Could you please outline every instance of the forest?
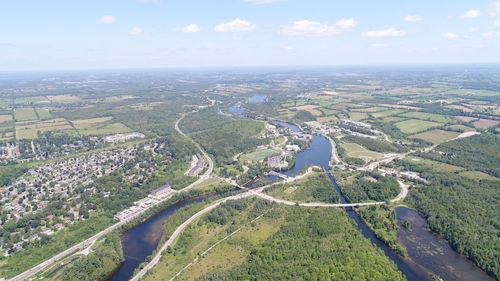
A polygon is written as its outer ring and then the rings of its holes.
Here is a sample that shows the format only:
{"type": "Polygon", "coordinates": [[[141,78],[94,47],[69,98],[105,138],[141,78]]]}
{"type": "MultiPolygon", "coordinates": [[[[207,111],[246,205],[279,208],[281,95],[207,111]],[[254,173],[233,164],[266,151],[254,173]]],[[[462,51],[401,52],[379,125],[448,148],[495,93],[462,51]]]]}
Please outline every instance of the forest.
{"type": "Polygon", "coordinates": [[[443,236],[457,252],[466,256],[487,272],[496,278],[500,279],[500,240],[498,234],[498,228],[500,215],[499,204],[500,192],[499,185],[500,181],[476,180],[460,177],[453,173],[444,173],[407,161],[400,161],[401,165],[414,171],[418,171],[432,183],[428,185],[417,185],[409,194],[406,200],[418,210],[422,215],[428,219],[428,225],[431,230],[443,236]]]}
{"type": "Polygon", "coordinates": [[[286,223],[273,235],[260,245],[255,247],[243,263],[226,271],[215,270],[200,277],[195,280],[337,280],[405,280],[394,264],[389,261],[380,250],[376,248],[360,234],[342,210],[302,208],[280,206],[281,214],[285,216],[286,223]]]}
{"type": "Polygon", "coordinates": [[[344,184],[340,187],[343,193],[349,202],[364,202],[372,200],[375,201],[386,201],[395,198],[399,193],[401,189],[397,181],[394,177],[380,175],[375,173],[368,172],[364,172],[354,176],[353,180],[349,183],[344,184]]]}

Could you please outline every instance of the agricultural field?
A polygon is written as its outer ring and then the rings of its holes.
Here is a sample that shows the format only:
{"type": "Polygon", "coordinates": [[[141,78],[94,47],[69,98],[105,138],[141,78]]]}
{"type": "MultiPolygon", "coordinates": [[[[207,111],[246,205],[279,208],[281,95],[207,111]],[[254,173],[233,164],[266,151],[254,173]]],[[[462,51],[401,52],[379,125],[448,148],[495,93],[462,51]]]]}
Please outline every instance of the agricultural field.
{"type": "Polygon", "coordinates": [[[349,119],[356,121],[361,121],[361,120],[369,118],[369,115],[367,113],[363,112],[350,112],[349,115],[349,119]]]}
{"type": "Polygon", "coordinates": [[[46,97],[40,96],[36,96],[32,97],[14,98],[14,104],[17,105],[23,105],[40,104],[49,103],[49,102],[46,97]]]}
{"type": "Polygon", "coordinates": [[[110,122],[113,118],[109,116],[107,117],[102,117],[86,119],[74,120],[70,121],[73,125],[76,130],[82,135],[102,135],[122,133],[130,132],[132,130],[122,123],[114,122],[110,122]]]}
{"type": "Polygon", "coordinates": [[[347,153],[347,156],[355,158],[363,159],[367,162],[374,160],[379,159],[383,157],[383,154],[376,152],[371,151],[355,143],[342,143],[341,145],[343,149],[345,149],[347,153]]]}
{"type": "Polygon", "coordinates": [[[297,110],[301,110],[306,111],[310,113],[314,116],[318,116],[322,115],[322,112],[316,109],[319,107],[316,105],[301,105],[303,106],[298,106],[294,108],[297,110]]]}
{"type": "Polygon", "coordinates": [[[430,142],[434,144],[437,144],[451,140],[457,137],[461,133],[455,132],[442,130],[436,129],[437,130],[433,130],[427,131],[423,133],[418,134],[409,136],[411,138],[415,138],[424,140],[430,142]]]}
{"type": "Polygon", "coordinates": [[[442,123],[457,123],[452,118],[445,116],[437,114],[420,112],[408,112],[410,113],[401,114],[401,116],[403,116],[412,118],[416,118],[424,120],[432,121],[442,123]]]}
{"type": "Polygon", "coordinates": [[[20,109],[15,109],[14,113],[14,117],[16,120],[17,121],[25,121],[36,120],[39,118],[38,117],[34,109],[32,108],[18,108],[20,109]]]}
{"type": "Polygon", "coordinates": [[[381,118],[390,116],[400,114],[406,112],[406,110],[398,109],[392,109],[388,110],[378,112],[372,113],[371,114],[372,116],[376,118],[381,118]]]}
{"type": "Polygon", "coordinates": [[[58,95],[56,96],[47,96],[47,99],[54,103],[71,103],[80,101],[81,99],[80,97],[72,95],[58,95]]]}
{"type": "Polygon", "coordinates": [[[473,122],[473,124],[476,128],[485,129],[495,126],[500,123],[500,121],[487,119],[480,119],[477,121],[473,122]]]}
{"type": "Polygon", "coordinates": [[[444,129],[459,130],[464,132],[475,131],[474,128],[468,127],[469,126],[459,125],[452,125],[447,127],[444,129]]]}
{"type": "Polygon", "coordinates": [[[17,122],[15,126],[16,138],[17,140],[24,139],[32,139],[37,138],[38,132],[55,131],[65,131],[70,134],[76,134],[76,132],[68,121],[63,118],[53,119],[44,121],[26,122],[17,122]]]}
{"type": "Polygon", "coordinates": [[[244,154],[239,157],[240,161],[244,161],[257,162],[265,159],[270,156],[279,155],[281,152],[277,150],[269,149],[265,148],[263,149],[258,149],[255,151],[250,153],[244,154]]]}
{"type": "Polygon", "coordinates": [[[427,130],[427,129],[440,126],[443,124],[441,123],[433,122],[416,119],[410,119],[396,123],[395,124],[398,129],[402,132],[408,134],[416,133],[427,130]]]}
{"type": "Polygon", "coordinates": [[[8,114],[4,114],[6,115],[0,115],[0,123],[8,122],[13,121],[12,115],[8,114]]]}
{"type": "Polygon", "coordinates": [[[370,107],[366,108],[355,108],[350,110],[352,111],[365,112],[372,113],[382,111],[387,109],[388,108],[380,107],[370,107]]]}
{"type": "Polygon", "coordinates": [[[478,118],[466,116],[455,116],[453,117],[461,121],[465,122],[469,122],[478,120],[478,118]]]}
{"type": "Polygon", "coordinates": [[[35,109],[35,110],[39,120],[44,120],[53,118],[52,117],[52,116],[48,109],[38,108],[35,109]]]}

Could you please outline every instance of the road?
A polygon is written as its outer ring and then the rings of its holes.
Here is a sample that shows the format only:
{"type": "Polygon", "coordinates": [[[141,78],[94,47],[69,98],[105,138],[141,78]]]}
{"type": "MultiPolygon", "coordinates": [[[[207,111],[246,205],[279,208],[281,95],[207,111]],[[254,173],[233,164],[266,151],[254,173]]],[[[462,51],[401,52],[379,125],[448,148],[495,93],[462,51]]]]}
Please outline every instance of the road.
{"type": "Polygon", "coordinates": [[[336,163],[334,164],[343,164],[343,163],[339,157],[337,153],[336,144],[331,137],[327,136],[326,136],[327,138],[330,142],[332,148],[331,152],[331,156],[332,156],[336,163]]]}
{"type": "MultiPolygon", "coordinates": [[[[335,204],[327,203],[316,202],[306,203],[300,203],[276,198],[268,195],[256,190],[250,190],[249,192],[253,195],[257,196],[264,199],[276,202],[282,204],[294,206],[313,207],[340,207],[342,208],[349,207],[370,206],[387,204],[387,201],[372,202],[350,203],[335,204]]],[[[396,197],[388,202],[396,202],[404,199],[408,194],[408,190],[409,186],[398,180],[401,190],[397,197],[396,197]]]]}
{"type": "Polygon", "coordinates": [[[243,198],[251,195],[249,191],[244,193],[241,193],[224,199],[213,204],[201,210],[192,216],[179,226],[157,252],[151,261],[139,272],[132,278],[131,277],[130,281],[137,281],[145,275],[148,270],[149,270],[160,261],[162,254],[175,240],[188,225],[196,219],[210,211],[218,206],[223,203],[229,200],[235,200],[243,198]]]}

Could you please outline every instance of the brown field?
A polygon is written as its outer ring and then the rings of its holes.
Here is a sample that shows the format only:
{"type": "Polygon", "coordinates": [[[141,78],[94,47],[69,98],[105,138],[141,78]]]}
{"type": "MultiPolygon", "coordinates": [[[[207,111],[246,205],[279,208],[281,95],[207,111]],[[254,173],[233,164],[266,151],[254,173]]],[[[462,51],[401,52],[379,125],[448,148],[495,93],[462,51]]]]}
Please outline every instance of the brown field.
{"type": "Polygon", "coordinates": [[[405,105],[397,104],[380,104],[380,106],[388,107],[393,108],[412,109],[415,110],[421,110],[421,108],[419,107],[405,105]]]}
{"type": "Polygon", "coordinates": [[[319,116],[322,115],[322,112],[316,109],[319,106],[315,105],[304,105],[300,106],[294,107],[296,108],[294,109],[307,111],[309,112],[313,115],[315,116],[319,116]]]}
{"type": "Polygon", "coordinates": [[[12,121],[13,120],[12,115],[8,114],[9,115],[0,115],[0,123],[12,121]]]}
{"type": "Polygon", "coordinates": [[[477,118],[465,116],[455,116],[453,117],[461,121],[468,122],[478,120],[477,118]]]}
{"type": "Polygon", "coordinates": [[[474,131],[476,131],[473,128],[462,125],[453,125],[446,127],[447,128],[455,130],[461,130],[465,132],[474,131]]]}
{"type": "Polygon", "coordinates": [[[59,95],[57,96],[47,96],[48,99],[52,102],[72,102],[81,100],[81,98],[77,96],[69,95],[59,95]]]}
{"type": "Polygon", "coordinates": [[[473,112],[475,111],[467,107],[460,105],[450,105],[449,107],[451,108],[458,109],[464,112],[473,112]]]}
{"type": "Polygon", "coordinates": [[[500,121],[487,119],[481,119],[477,121],[472,124],[477,128],[486,129],[495,126],[500,123],[500,121]]]}
{"type": "Polygon", "coordinates": [[[437,130],[432,130],[422,133],[410,136],[411,138],[415,138],[420,139],[436,144],[442,143],[453,139],[457,137],[457,136],[461,134],[457,132],[447,131],[436,129],[437,130]]]}

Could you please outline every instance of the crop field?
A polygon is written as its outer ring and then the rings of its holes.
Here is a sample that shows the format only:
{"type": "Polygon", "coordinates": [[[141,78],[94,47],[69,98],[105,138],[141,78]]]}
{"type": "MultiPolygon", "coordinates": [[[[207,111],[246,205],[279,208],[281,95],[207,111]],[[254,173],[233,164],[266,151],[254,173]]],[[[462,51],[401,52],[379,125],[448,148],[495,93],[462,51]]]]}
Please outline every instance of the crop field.
{"type": "Polygon", "coordinates": [[[22,121],[37,120],[38,118],[36,113],[33,108],[18,108],[20,109],[15,109],[14,113],[14,117],[16,120],[17,121],[22,121]]]}
{"type": "Polygon", "coordinates": [[[16,139],[32,139],[37,138],[37,133],[40,132],[61,130],[68,131],[67,133],[71,133],[75,134],[76,133],[72,127],[70,123],[63,118],[53,119],[44,121],[28,122],[17,122],[15,127],[16,135],[16,139]]]}
{"type": "Polygon", "coordinates": [[[118,123],[104,123],[90,124],[81,126],[75,126],[79,133],[83,135],[104,135],[122,133],[130,132],[132,130],[123,124],[121,123],[116,122],[118,123]]]}
{"type": "Polygon", "coordinates": [[[471,109],[462,105],[451,105],[446,107],[456,109],[458,109],[464,112],[473,112],[475,111],[471,109]]]}
{"type": "Polygon", "coordinates": [[[323,117],[321,117],[317,118],[318,121],[322,123],[333,122],[337,122],[338,120],[338,118],[336,116],[332,115],[331,116],[323,117]]]}
{"type": "Polygon", "coordinates": [[[381,120],[384,122],[397,122],[401,121],[406,120],[406,118],[391,116],[387,117],[386,117],[381,120]]]}
{"type": "Polygon", "coordinates": [[[442,143],[453,139],[459,135],[461,134],[457,132],[455,132],[442,130],[436,129],[437,130],[433,130],[418,134],[410,136],[411,138],[415,138],[420,139],[436,144],[442,143]]]}
{"type": "Polygon", "coordinates": [[[80,101],[81,99],[80,97],[72,95],[58,95],[56,96],[47,96],[47,100],[48,98],[51,102],[60,103],[70,103],[80,101]]]}
{"type": "Polygon", "coordinates": [[[262,160],[263,160],[268,157],[276,155],[279,155],[280,153],[279,151],[270,149],[260,149],[253,152],[242,155],[240,158],[243,161],[249,161],[256,162],[262,160]]]}
{"type": "Polygon", "coordinates": [[[390,116],[403,113],[406,110],[398,109],[389,109],[391,110],[387,110],[374,113],[371,113],[372,116],[376,118],[381,118],[390,116]]]}
{"type": "Polygon", "coordinates": [[[402,114],[402,116],[413,118],[417,118],[419,119],[437,122],[444,123],[457,123],[453,119],[447,116],[443,116],[443,115],[429,113],[419,112],[410,112],[408,113],[402,114]]]}
{"type": "Polygon", "coordinates": [[[423,108],[418,107],[405,105],[397,104],[379,104],[382,106],[392,108],[407,109],[416,110],[420,110],[423,108]]]}
{"type": "Polygon", "coordinates": [[[46,109],[38,108],[35,109],[38,119],[42,120],[51,119],[52,117],[51,113],[46,109]]]}
{"type": "Polygon", "coordinates": [[[402,161],[410,161],[419,165],[423,165],[440,172],[454,173],[454,172],[466,170],[464,168],[448,164],[441,162],[416,157],[412,157],[402,161]]]}
{"type": "Polygon", "coordinates": [[[473,125],[477,128],[486,129],[495,126],[500,123],[500,121],[487,119],[481,119],[479,120],[474,122],[473,125]]]}
{"type": "Polygon", "coordinates": [[[8,114],[4,115],[0,115],[0,123],[9,122],[13,120],[12,115],[8,114]]]}
{"type": "Polygon", "coordinates": [[[416,119],[410,119],[396,123],[395,124],[398,129],[402,132],[408,134],[417,133],[426,130],[430,128],[435,127],[442,125],[441,123],[427,121],[416,119]]]}
{"type": "Polygon", "coordinates": [[[112,117],[110,116],[106,117],[102,117],[86,119],[75,120],[69,121],[76,127],[92,125],[106,122],[112,120],[112,117]]]}
{"type": "Polygon", "coordinates": [[[381,107],[369,107],[367,108],[360,108],[350,109],[353,111],[364,112],[368,112],[370,113],[382,111],[386,109],[387,108],[381,107]]]}
{"type": "Polygon", "coordinates": [[[34,104],[38,104],[49,103],[49,102],[46,97],[40,96],[34,96],[36,97],[31,97],[15,98],[14,103],[14,104],[18,105],[27,104],[25,105],[34,104]]]}
{"type": "Polygon", "coordinates": [[[350,157],[362,159],[368,162],[369,161],[381,158],[383,157],[383,154],[376,152],[371,151],[355,143],[342,143],[341,146],[347,151],[347,155],[350,157]]]}
{"type": "Polygon", "coordinates": [[[461,125],[453,125],[446,127],[446,128],[454,130],[462,130],[463,132],[476,131],[472,128],[467,126],[461,125]]]}
{"type": "Polygon", "coordinates": [[[466,122],[470,122],[473,121],[478,120],[478,118],[466,116],[454,116],[454,118],[458,119],[458,120],[466,122]]]}
{"type": "Polygon", "coordinates": [[[356,121],[360,121],[364,119],[366,119],[370,116],[367,113],[363,112],[350,112],[349,115],[349,119],[356,121]]]}
{"type": "Polygon", "coordinates": [[[322,115],[322,112],[316,109],[319,106],[315,105],[301,105],[303,106],[299,106],[295,107],[295,109],[300,110],[307,111],[313,115],[314,116],[318,116],[322,115]]]}
{"type": "Polygon", "coordinates": [[[462,176],[472,179],[479,180],[500,180],[500,179],[485,173],[478,171],[462,171],[464,172],[460,172],[459,175],[462,176]]]}

